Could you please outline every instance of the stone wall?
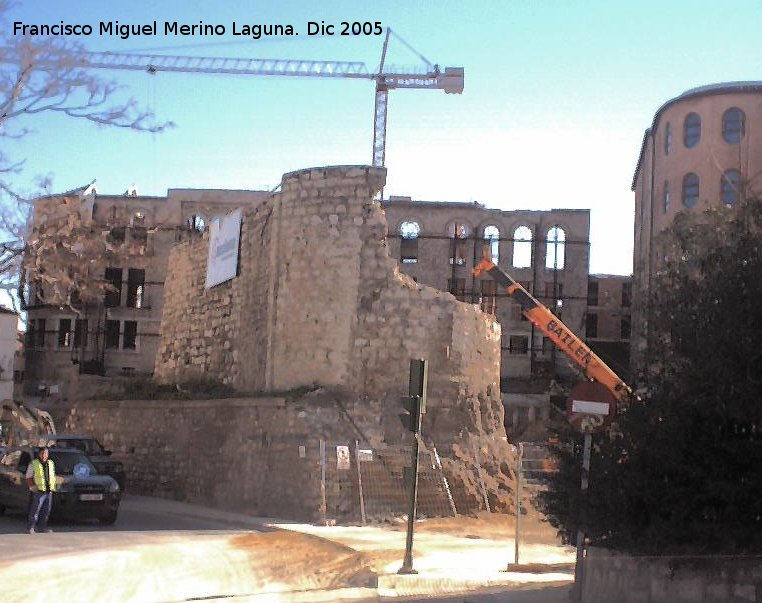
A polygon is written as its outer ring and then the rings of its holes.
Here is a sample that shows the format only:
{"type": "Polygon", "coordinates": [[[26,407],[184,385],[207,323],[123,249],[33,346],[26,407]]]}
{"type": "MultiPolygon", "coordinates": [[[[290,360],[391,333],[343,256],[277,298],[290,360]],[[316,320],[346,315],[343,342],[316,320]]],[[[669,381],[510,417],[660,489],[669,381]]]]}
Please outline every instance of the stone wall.
{"type": "Polygon", "coordinates": [[[624,603],[700,603],[755,602],[762,601],[762,557],[734,557],[712,556],[682,557],[634,557],[594,548],[588,550],[584,571],[583,600],[587,603],[607,603],[613,601],[624,603]]]}
{"type": "Polygon", "coordinates": [[[498,391],[500,330],[496,322],[473,305],[457,302],[454,297],[400,275],[386,245],[385,214],[372,197],[383,184],[386,173],[381,169],[365,167],[335,167],[300,171],[284,176],[281,193],[243,215],[239,277],[208,290],[204,286],[208,240],[178,246],[172,253],[166,285],[160,348],[154,373],[159,380],[179,382],[202,376],[223,381],[244,392],[275,392],[315,385],[341,388],[369,398],[395,397],[406,393],[409,358],[429,358],[430,421],[436,431],[440,422],[452,433],[470,427],[502,435],[501,404],[498,391]],[[481,425],[482,408],[461,404],[470,399],[482,406],[490,423],[481,425]]]}
{"type": "MultiPolygon", "coordinates": [[[[499,392],[500,329],[494,318],[481,312],[476,305],[458,302],[452,295],[417,283],[400,273],[387,247],[385,214],[373,197],[386,178],[384,169],[351,166],[305,170],[284,175],[281,192],[243,214],[238,277],[211,289],[204,288],[208,239],[182,245],[172,252],[165,287],[165,301],[160,345],[155,370],[158,381],[182,382],[198,378],[220,380],[243,392],[273,394],[317,387],[337,392],[358,439],[380,443],[398,443],[406,437],[396,416],[400,409],[399,396],[407,394],[409,358],[429,359],[428,411],[424,419],[425,442],[436,447],[457,474],[458,463],[470,463],[477,454],[483,461],[491,504],[496,508],[510,507],[510,454],[503,425],[503,410],[499,392]]],[[[473,480],[467,477],[455,480],[465,490],[480,497],[473,480]]]]}

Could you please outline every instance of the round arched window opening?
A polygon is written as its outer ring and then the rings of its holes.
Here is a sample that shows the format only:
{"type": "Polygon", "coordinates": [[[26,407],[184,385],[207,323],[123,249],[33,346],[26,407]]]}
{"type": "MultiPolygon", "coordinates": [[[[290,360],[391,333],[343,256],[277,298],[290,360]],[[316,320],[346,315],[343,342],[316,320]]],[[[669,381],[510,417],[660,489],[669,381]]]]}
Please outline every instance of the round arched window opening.
{"type": "Polygon", "coordinates": [[[701,137],[701,119],[699,115],[695,113],[691,113],[686,116],[684,123],[683,140],[685,147],[691,148],[697,145],[701,137]]]}
{"type": "Polygon", "coordinates": [[[405,221],[400,224],[399,233],[402,238],[411,239],[417,238],[420,236],[421,228],[418,222],[414,221],[405,221]]]}

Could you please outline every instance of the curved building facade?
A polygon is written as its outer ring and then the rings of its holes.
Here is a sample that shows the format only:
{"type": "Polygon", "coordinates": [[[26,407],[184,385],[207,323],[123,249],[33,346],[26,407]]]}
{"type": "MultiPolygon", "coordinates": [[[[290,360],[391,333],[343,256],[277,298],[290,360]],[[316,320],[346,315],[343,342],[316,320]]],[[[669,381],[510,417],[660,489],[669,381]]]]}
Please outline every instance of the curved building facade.
{"type": "Polygon", "coordinates": [[[683,211],[700,211],[710,206],[722,205],[733,206],[745,195],[762,192],[762,81],[713,84],[692,89],[668,101],[658,109],[651,125],[645,133],[632,184],[635,195],[632,341],[632,357],[635,369],[641,369],[647,361],[647,322],[643,310],[658,259],[655,241],[656,236],[670,225],[676,215],[683,211]]]}

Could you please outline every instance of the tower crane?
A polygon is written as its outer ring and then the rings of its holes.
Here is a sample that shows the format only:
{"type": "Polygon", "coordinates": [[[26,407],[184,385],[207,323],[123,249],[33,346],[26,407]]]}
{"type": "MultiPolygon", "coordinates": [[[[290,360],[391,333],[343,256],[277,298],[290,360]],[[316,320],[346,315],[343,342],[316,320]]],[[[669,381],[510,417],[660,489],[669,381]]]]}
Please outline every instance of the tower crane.
{"type": "MultiPolygon", "coordinates": [[[[418,54],[426,64],[426,68],[418,72],[407,70],[385,72],[385,61],[390,36],[393,32],[387,27],[380,64],[376,71],[369,70],[364,62],[278,59],[255,59],[99,52],[82,52],[80,65],[84,68],[111,69],[143,71],[153,74],[160,72],[170,72],[267,76],[313,77],[371,80],[375,82],[374,130],[372,162],[373,167],[384,167],[385,161],[387,112],[389,91],[395,89],[424,89],[443,90],[449,94],[461,94],[464,87],[464,69],[460,67],[447,67],[441,69],[418,54]]],[[[414,51],[402,38],[394,34],[404,44],[414,51]]]]}

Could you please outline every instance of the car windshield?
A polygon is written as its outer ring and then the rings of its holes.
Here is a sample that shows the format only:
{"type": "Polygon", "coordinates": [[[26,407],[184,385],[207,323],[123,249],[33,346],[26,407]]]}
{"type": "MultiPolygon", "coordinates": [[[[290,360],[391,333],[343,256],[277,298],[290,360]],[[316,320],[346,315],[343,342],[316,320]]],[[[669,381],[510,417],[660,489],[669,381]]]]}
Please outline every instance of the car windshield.
{"type": "Polygon", "coordinates": [[[88,455],[100,455],[104,454],[103,450],[99,443],[95,439],[83,438],[72,438],[68,439],[56,439],[56,445],[62,448],[70,448],[79,450],[88,455]]]}
{"type": "Polygon", "coordinates": [[[55,465],[56,474],[67,475],[73,474],[76,466],[81,464],[86,466],[89,470],[90,475],[98,473],[95,468],[89,460],[82,453],[73,451],[50,451],[50,457],[53,461],[55,465]]]}

